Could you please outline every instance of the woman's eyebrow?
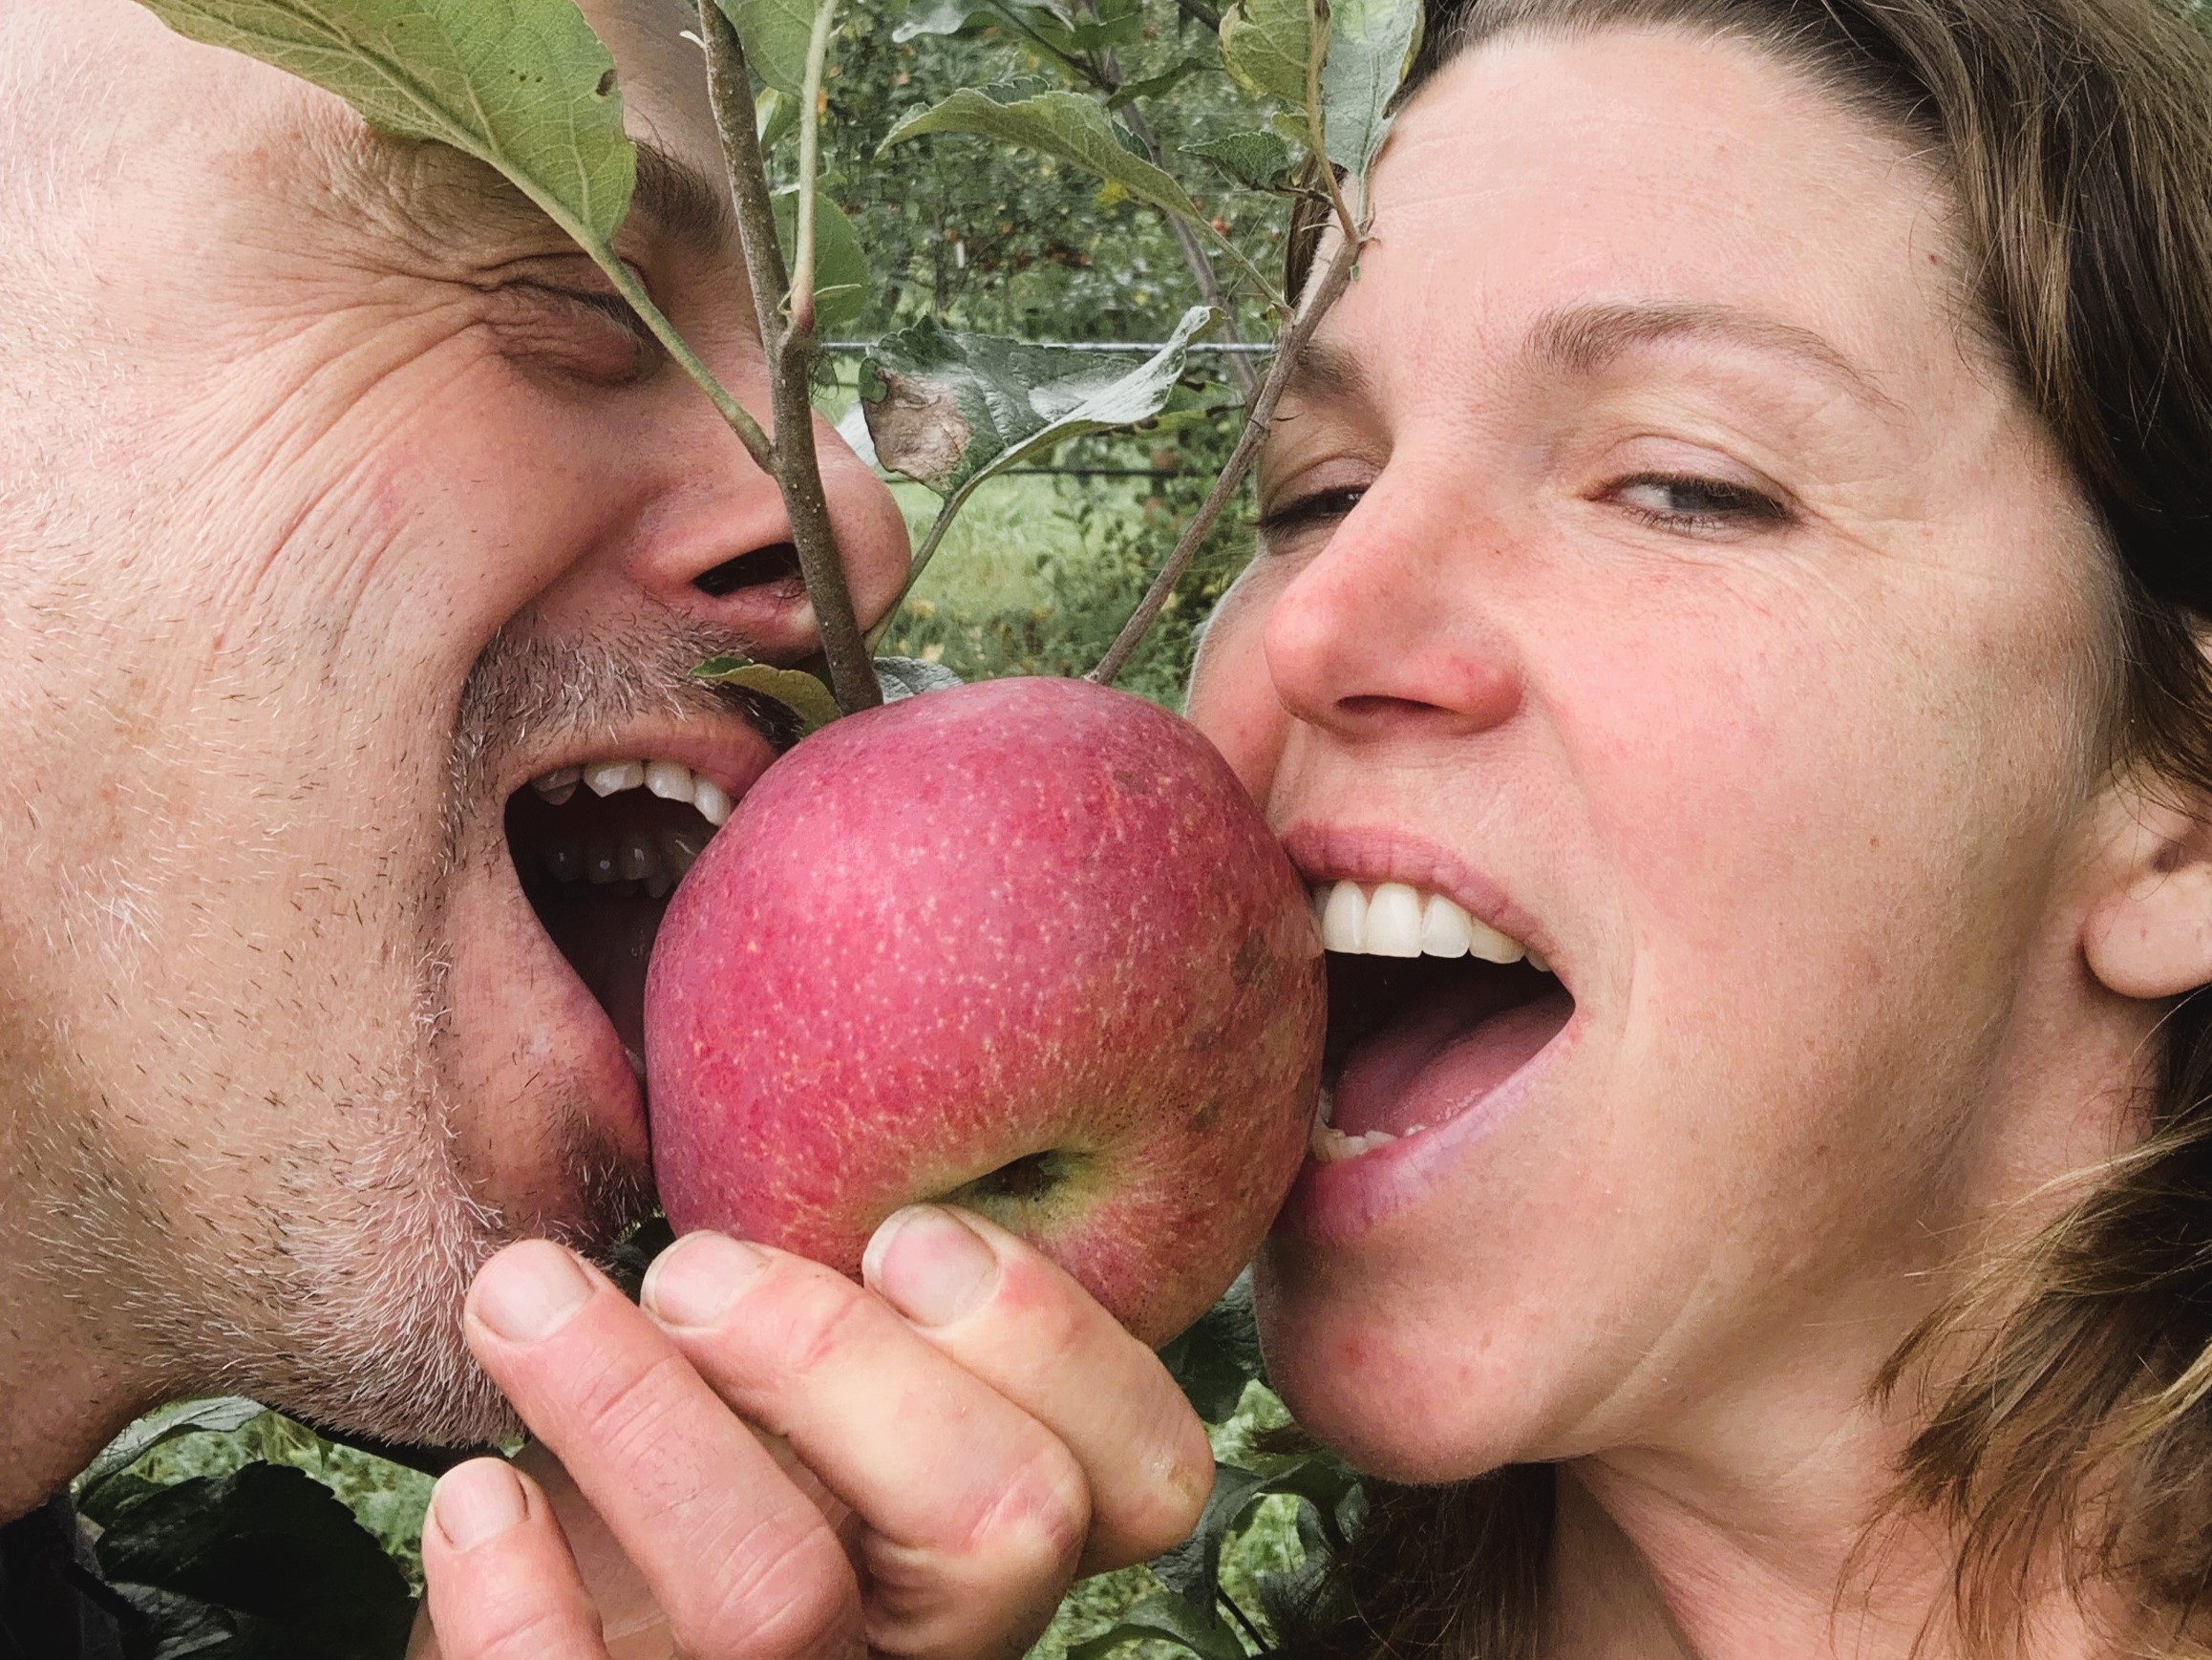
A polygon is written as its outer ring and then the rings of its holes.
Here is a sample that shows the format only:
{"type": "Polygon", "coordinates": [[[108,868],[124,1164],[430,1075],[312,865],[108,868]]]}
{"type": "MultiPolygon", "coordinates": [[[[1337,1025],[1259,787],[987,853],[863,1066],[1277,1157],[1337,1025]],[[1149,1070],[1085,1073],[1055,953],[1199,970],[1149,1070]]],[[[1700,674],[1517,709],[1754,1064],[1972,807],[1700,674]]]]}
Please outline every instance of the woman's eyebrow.
{"type": "Polygon", "coordinates": [[[1600,372],[1623,354],[1642,346],[1685,339],[1734,344],[1793,359],[1837,384],[1860,401],[1886,412],[1896,409],[1895,401],[1831,342],[1815,330],[1745,309],[1716,304],[1652,303],[1648,304],[1591,303],[1560,308],[1542,314],[1531,329],[1525,351],[1533,362],[1551,371],[1585,375],[1600,372]]]}

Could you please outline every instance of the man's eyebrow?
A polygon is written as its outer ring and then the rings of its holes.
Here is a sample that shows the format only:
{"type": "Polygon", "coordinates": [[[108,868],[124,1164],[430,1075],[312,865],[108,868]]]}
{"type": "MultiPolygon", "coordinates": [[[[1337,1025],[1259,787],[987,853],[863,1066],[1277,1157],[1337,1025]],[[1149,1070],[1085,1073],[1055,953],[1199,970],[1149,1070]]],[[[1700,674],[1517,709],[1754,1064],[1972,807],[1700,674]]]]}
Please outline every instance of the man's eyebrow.
{"type": "MultiPolygon", "coordinates": [[[[439,238],[466,242],[481,236],[512,234],[524,224],[546,224],[541,210],[491,167],[446,146],[367,135],[365,141],[356,139],[346,147],[357,175],[402,212],[439,238]]],[[[735,229],[726,183],[651,141],[635,141],[637,168],[629,213],[640,228],[711,257],[722,255],[735,243],[735,229]]]]}
{"type": "Polygon", "coordinates": [[[1893,401],[1870,377],[1817,330],[1727,304],[1584,304],[1558,309],[1542,316],[1530,332],[1526,354],[1536,363],[1559,372],[1585,375],[1600,372],[1637,347],[1688,339],[1740,345],[1793,358],[1812,368],[1869,404],[1890,406],[1893,401]]]}
{"type": "Polygon", "coordinates": [[[734,223],[726,183],[648,141],[637,141],[637,181],[631,212],[649,221],[661,235],[711,255],[724,252],[734,243],[734,223]]]}

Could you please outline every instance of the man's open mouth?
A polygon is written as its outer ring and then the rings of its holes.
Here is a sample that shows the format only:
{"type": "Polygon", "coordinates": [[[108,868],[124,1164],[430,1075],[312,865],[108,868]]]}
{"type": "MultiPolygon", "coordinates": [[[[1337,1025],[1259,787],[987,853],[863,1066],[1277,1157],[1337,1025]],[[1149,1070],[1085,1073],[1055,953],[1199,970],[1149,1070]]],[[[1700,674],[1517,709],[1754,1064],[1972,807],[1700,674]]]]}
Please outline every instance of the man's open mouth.
{"type": "Polygon", "coordinates": [[[1314,898],[1329,959],[1329,1028],[1322,1113],[1310,1148],[1319,1163],[1342,1162],[1436,1128],[1475,1106],[1537,1055],[1567,1026],[1576,1005],[1559,978],[1520,944],[1478,921],[1449,898],[1395,882],[1374,884],[1336,882],[1317,886],[1314,898]]]}
{"type": "Polygon", "coordinates": [[[681,763],[664,759],[608,759],[564,767],[540,777],[509,798],[504,819],[508,844],[524,893],[552,941],[603,1008],[637,1069],[642,1070],[645,982],[651,948],[672,891],[733,807],[730,790],[681,763]]]}

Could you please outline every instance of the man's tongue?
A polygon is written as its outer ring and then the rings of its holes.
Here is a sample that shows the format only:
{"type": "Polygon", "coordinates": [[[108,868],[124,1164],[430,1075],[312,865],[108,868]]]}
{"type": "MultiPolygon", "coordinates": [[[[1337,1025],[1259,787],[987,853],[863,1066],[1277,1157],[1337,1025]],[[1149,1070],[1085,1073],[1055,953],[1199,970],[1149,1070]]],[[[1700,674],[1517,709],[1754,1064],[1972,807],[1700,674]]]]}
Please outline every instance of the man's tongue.
{"type": "Polygon", "coordinates": [[[1460,987],[1436,987],[1420,993],[1347,1053],[1333,1090],[1333,1125],[1343,1135],[1353,1136],[1379,1129],[1400,1137],[1418,1127],[1435,1127],[1475,1104],[1537,1054],[1566,1024],[1574,1009],[1572,997],[1555,988],[1505,1009],[1471,1000],[1460,987]]]}
{"type": "Polygon", "coordinates": [[[667,902],[585,892],[568,895],[542,913],[547,930],[578,974],[602,1004],[626,1047],[643,1054],[645,978],[652,946],[667,902]]]}

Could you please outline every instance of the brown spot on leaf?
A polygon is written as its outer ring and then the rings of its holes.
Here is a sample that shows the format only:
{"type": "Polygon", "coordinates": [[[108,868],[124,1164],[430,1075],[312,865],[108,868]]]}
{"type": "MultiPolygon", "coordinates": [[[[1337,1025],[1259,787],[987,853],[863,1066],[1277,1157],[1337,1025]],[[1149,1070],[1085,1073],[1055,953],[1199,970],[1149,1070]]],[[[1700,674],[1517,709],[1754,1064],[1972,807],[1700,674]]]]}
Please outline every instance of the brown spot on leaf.
{"type": "Polygon", "coordinates": [[[886,467],[927,483],[948,478],[957,471],[970,440],[971,429],[951,393],[941,384],[915,376],[884,372],[885,394],[881,400],[863,404],[864,417],[879,458],[886,467]]]}

